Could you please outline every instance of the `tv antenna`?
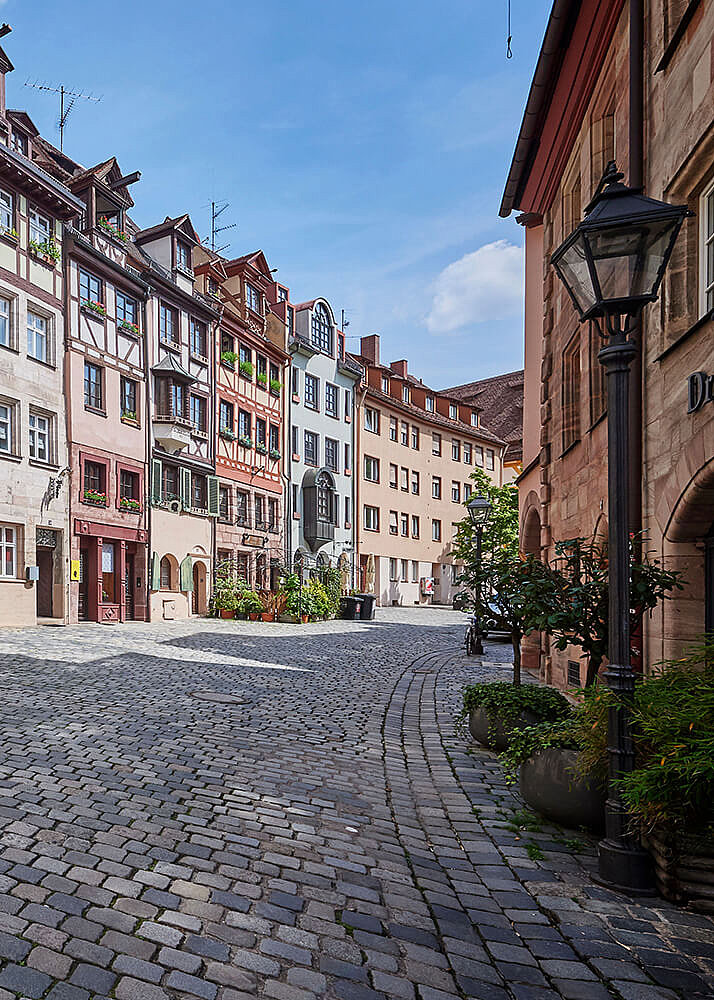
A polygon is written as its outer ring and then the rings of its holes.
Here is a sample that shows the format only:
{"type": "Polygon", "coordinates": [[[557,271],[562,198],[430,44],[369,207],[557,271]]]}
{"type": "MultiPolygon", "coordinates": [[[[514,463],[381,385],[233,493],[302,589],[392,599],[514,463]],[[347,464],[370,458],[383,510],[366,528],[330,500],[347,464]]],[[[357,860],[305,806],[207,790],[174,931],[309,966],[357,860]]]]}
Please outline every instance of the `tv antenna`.
{"type": "Polygon", "coordinates": [[[24,85],[38,90],[60,95],[60,113],[57,125],[60,135],[60,151],[63,152],[63,144],[64,128],[77,100],[81,99],[97,103],[101,101],[103,97],[80,91],[71,90],[63,85],[53,86],[36,80],[32,82],[28,79],[24,85]]]}
{"type": "Polygon", "coordinates": [[[230,242],[220,247],[216,248],[216,236],[220,233],[237,227],[237,223],[222,225],[217,225],[221,215],[229,206],[229,202],[219,203],[211,201],[211,250],[219,254],[230,246],[230,242]]]}

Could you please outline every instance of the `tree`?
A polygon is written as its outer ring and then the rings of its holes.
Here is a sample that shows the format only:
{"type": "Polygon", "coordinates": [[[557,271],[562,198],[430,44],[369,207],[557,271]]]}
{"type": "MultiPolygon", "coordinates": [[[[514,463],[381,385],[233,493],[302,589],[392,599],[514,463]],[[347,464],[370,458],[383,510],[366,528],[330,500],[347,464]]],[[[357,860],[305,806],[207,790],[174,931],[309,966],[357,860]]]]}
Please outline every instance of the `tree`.
{"type": "Polygon", "coordinates": [[[471,476],[476,492],[488,496],[493,508],[482,534],[482,558],[478,559],[477,532],[468,517],[459,523],[454,544],[454,557],[463,561],[463,569],[457,580],[465,589],[460,596],[459,605],[471,607],[480,619],[493,622],[494,627],[510,633],[513,650],[513,683],[518,686],[521,681],[521,643],[523,636],[537,627],[536,622],[541,620],[542,610],[535,583],[539,575],[548,571],[532,556],[525,557],[519,552],[518,535],[518,493],[514,486],[495,486],[482,470],[475,470],[471,476]]]}
{"type": "MultiPolygon", "coordinates": [[[[594,684],[608,649],[609,630],[607,546],[594,539],[575,538],[555,543],[555,559],[550,566],[541,566],[532,576],[523,580],[529,605],[534,609],[541,607],[535,618],[535,627],[555,638],[555,648],[563,650],[569,645],[579,646],[587,658],[586,687],[594,684]]],[[[674,589],[682,589],[683,582],[682,573],[665,570],[658,560],[651,560],[643,549],[642,535],[630,535],[631,586],[630,631],[633,635],[647,612],[651,611],[660,601],[668,598],[674,589]]]]}

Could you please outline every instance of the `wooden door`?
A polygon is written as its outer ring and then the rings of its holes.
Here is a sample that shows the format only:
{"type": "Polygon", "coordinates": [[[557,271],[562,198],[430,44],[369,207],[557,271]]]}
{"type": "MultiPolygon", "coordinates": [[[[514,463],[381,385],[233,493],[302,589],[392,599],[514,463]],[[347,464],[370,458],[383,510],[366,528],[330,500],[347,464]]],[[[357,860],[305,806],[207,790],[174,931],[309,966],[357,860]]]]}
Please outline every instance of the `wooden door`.
{"type": "Polygon", "coordinates": [[[135,597],[134,574],[134,553],[127,552],[125,558],[125,620],[130,621],[135,620],[135,597]]]}
{"type": "Polygon", "coordinates": [[[39,577],[36,588],[37,610],[38,617],[51,618],[53,614],[53,550],[49,548],[37,548],[36,555],[39,572],[39,577]]]}
{"type": "Polygon", "coordinates": [[[193,588],[191,596],[191,605],[192,615],[199,615],[199,597],[200,575],[198,562],[193,564],[193,588]]]}
{"type": "Polygon", "coordinates": [[[89,621],[89,567],[88,550],[85,548],[80,550],[79,559],[79,577],[78,600],[78,621],[89,621]]]}

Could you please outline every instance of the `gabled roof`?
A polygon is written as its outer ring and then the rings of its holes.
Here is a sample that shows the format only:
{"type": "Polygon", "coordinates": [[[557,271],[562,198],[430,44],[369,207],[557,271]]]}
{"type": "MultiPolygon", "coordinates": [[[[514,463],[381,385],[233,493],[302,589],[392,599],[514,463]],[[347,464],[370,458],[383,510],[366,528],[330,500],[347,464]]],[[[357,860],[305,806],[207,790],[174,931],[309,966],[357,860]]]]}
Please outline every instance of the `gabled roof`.
{"type": "Polygon", "coordinates": [[[479,410],[481,420],[508,444],[505,461],[522,458],[523,414],[524,370],[517,370],[512,372],[460,385],[443,391],[449,397],[466,403],[479,410]]]}
{"type": "Polygon", "coordinates": [[[24,128],[34,137],[39,135],[39,130],[25,110],[18,110],[8,109],[6,113],[10,120],[19,124],[24,128]]]}
{"type": "Polygon", "coordinates": [[[262,274],[270,281],[273,280],[271,271],[264,253],[262,250],[257,250],[225,262],[226,270],[228,271],[249,265],[253,267],[262,274]]]}
{"type": "Polygon", "coordinates": [[[197,382],[196,378],[184,369],[180,363],[171,352],[167,352],[164,358],[152,367],[152,372],[174,377],[189,382],[197,382]]]}
{"type": "Polygon", "coordinates": [[[154,239],[171,231],[178,231],[191,241],[197,244],[202,243],[192,224],[188,213],[185,213],[177,217],[171,217],[167,216],[163,222],[139,231],[136,237],[137,241],[144,242],[150,239],[154,239]]]}
{"type": "Polygon", "coordinates": [[[6,73],[14,70],[14,66],[10,60],[2,47],[0,47],[0,71],[6,73]]]}
{"type": "Polygon", "coordinates": [[[116,157],[111,157],[89,168],[80,171],[74,174],[69,183],[73,190],[81,187],[83,181],[93,178],[105,185],[112,195],[119,197],[128,207],[132,207],[134,203],[126,185],[116,189],[111,186],[123,176],[116,157]]]}

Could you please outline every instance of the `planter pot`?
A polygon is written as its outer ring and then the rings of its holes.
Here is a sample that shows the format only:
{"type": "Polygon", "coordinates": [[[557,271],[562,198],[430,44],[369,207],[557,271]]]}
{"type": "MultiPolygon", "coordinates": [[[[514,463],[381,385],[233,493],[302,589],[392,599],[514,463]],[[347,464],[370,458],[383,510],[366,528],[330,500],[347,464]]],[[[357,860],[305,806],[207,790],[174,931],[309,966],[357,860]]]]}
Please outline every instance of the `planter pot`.
{"type": "Polygon", "coordinates": [[[244,612],[235,611],[234,615],[234,619],[238,620],[245,621],[248,619],[248,615],[244,612]]]}
{"type": "Polygon", "coordinates": [[[263,622],[270,622],[274,621],[274,616],[272,612],[263,612],[260,617],[263,622]]]}
{"type": "Polygon", "coordinates": [[[302,624],[307,624],[309,621],[309,616],[307,615],[303,615],[302,614],[301,619],[302,624]]]}
{"type": "Polygon", "coordinates": [[[686,905],[691,909],[714,915],[714,841],[710,832],[694,829],[685,831],[657,828],[642,839],[653,860],[657,887],[664,898],[671,902],[686,905]]]}
{"type": "Polygon", "coordinates": [[[579,778],[576,773],[577,750],[560,748],[548,748],[540,751],[520,766],[520,793],[532,809],[551,821],[571,829],[584,827],[598,832],[604,830],[605,791],[595,781],[579,778]]]}
{"type": "Polygon", "coordinates": [[[221,619],[230,619],[234,617],[234,612],[230,610],[226,609],[220,609],[219,613],[221,619]]]}
{"type": "Polygon", "coordinates": [[[469,717],[469,729],[474,740],[484,746],[496,751],[501,752],[507,748],[509,732],[522,729],[536,724],[539,720],[534,714],[528,711],[523,712],[518,718],[505,723],[498,718],[492,723],[484,709],[478,707],[471,710],[469,717]]]}
{"type": "Polygon", "coordinates": [[[249,612],[248,617],[250,621],[258,621],[260,618],[260,613],[250,613],[249,612]]]}
{"type": "Polygon", "coordinates": [[[278,621],[282,623],[295,624],[299,623],[300,619],[297,615],[288,613],[283,613],[278,616],[278,621]]]}

